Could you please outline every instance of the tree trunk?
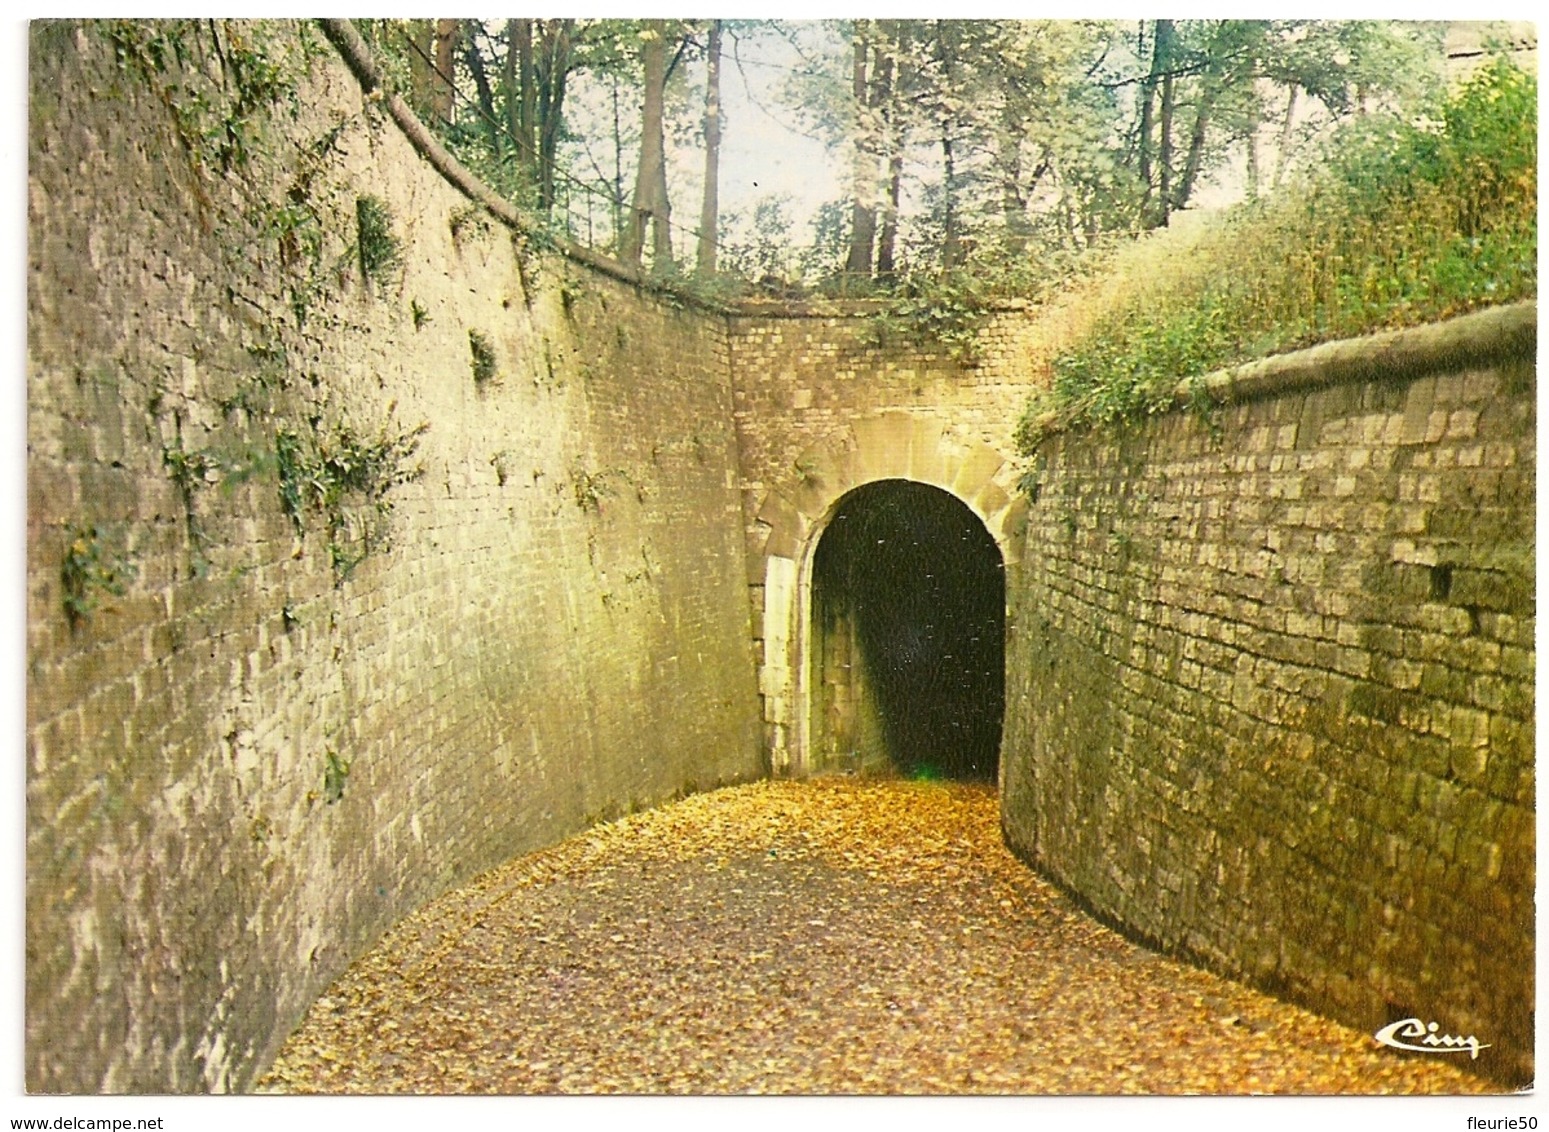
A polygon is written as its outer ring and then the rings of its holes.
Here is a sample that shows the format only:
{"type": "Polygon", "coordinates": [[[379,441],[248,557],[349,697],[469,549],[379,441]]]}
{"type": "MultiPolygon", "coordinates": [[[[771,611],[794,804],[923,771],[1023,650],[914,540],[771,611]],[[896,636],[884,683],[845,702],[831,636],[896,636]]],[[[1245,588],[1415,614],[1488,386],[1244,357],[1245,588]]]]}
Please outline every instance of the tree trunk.
{"type": "Polygon", "coordinates": [[[503,148],[499,119],[496,115],[493,91],[478,44],[473,21],[465,23],[463,39],[465,62],[473,78],[482,119],[492,152],[498,158],[503,148]]]}
{"type": "Polygon", "coordinates": [[[1260,195],[1260,149],[1258,132],[1255,124],[1246,137],[1247,149],[1247,192],[1249,200],[1257,200],[1260,195]]]}
{"type": "Polygon", "coordinates": [[[454,101],[454,83],[455,51],[460,25],[457,19],[437,19],[436,24],[435,49],[435,72],[432,91],[432,112],[447,124],[452,121],[454,101]]]}
{"type": "Polygon", "coordinates": [[[718,191],[719,151],[721,139],[720,82],[720,64],[723,24],[720,19],[712,19],[708,31],[706,97],[704,123],[705,151],[705,170],[696,269],[701,278],[712,276],[716,273],[718,242],[718,191]]]}
{"type": "Polygon", "coordinates": [[[1156,59],[1162,68],[1160,109],[1158,119],[1158,146],[1157,150],[1158,186],[1157,201],[1159,209],[1156,222],[1160,226],[1167,226],[1171,201],[1172,163],[1173,152],[1172,129],[1175,104],[1175,77],[1172,72],[1172,64],[1174,33],[1172,20],[1157,20],[1156,25],[1156,59]]]}
{"type": "Polygon", "coordinates": [[[1211,86],[1202,92],[1198,111],[1183,169],[1171,201],[1172,209],[1176,211],[1186,207],[1202,165],[1204,149],[1215,101],[1219,93],[1219,87],[1211,86]]]}
{"type": "Polygon", "coordinates": [[[1299,88],[1296,84],[1292,84],[1289,92],[1285,116],[1283,120],[1276,157],[1276,164],[1272,182],[1272,188],[1279,188],[1288,163],[1294,124],[1295,112],[1298,99],[1299,88]]]}
{"type": "Polygon", "coordinates": [[[411,20],[407,35],[412,46],[409,57],[411,101],[417,112],[428,118],[435,101],[434,91],[436,84],[433,69],[433,61],[435,49],[435,22],[431,20],[411,20]]]}
{"type": "Polygon", "coordinates": [[[956,175],[953,142],[949,122],[943,121],[941,143],[943,159],[943,187],[942,218],[943,230],[941,256],[942,267],[949,270],[959,265],[961,258],[961,250],[956,203],[956,175]]]}
{"type": "Polygon", "coordinates": [[[641,152],[630,219],[621,254],[625,262],[639,266],[642,261],[647,222],[651,225],[653,241],[653,268],[661,270],[671,263],[670,226],[670,207],[667,199],[663,124],[666,69],[666,20],[646,20],[648,34],[642,47],[644,79],[641,152]]]}
{"type": "Polygon", "coordinates": [[[540,205],[545,213],[551,212],[555,202],[555,181],[557,166],[557,149],[563,122],[563,104],[573,51],[574,19],[562,19],[545,23],[542,54],[537,71],[538,100],[537,111],[538,133],[537,168],[540,205]]]}
{"type": "Polygon", "coordinates": [[[507,19],[508,48],[505,64],[505,79],[508,119],[519,166],[527,172],[530,181],[535,181],[536,155],[535,121],[536,117],[536,87],[533,60],[533,21],[529,19],[507,19]]]}
{"type": "MultiPolygon", "coordinates": [[[[1141,212],[1143,217],[1149,212],[1151,197],[1153,191],[1152,138],[1154,128],[1155,102],[1158,78],[1164,63],[1160,54],[1160,35],[1153,31],[1153,52],[1150,70],[1142,84],[1142,94],[1137,144],[1137,165],[1142,188],[1141,212]]],[[[1153,21],[1158,25],[1164,21],[1153,21]]]]}
{"type": "MultiPolygon", "coordinates": [[[[941,259],[943,269],[949,270],[959,265],[963,259],[960,232],[955,144],[956,115],[948,107],[944,107],[939,121],[943,176],[942,185],[942,221],[943,229],[941,259]]],[[[947,21],[936,21],[937,37],[936,41],[937,59],[941,65],[944,88],[949,91],[954,90],[954,66],[958,50],[956,38],[950,31],[952,25],[947,21]]]]}
{"type": "Polygon", "coordinates": [[[904,164],[902,150],[900,146],[894,148],[889,159],[889,171],[888,192],[877,244],[876,273],[879,278],[890,279],[896,274],[896,250],[902,173],[904,164]]]}
{"type": "Polygon", "coordinates": [[[869,149],[866,136],[870,127],[867,119],[871,101],[868,95],[868,62],[870,47],[863,30],[857,27],[852,70],[852,91],[857,109],[858,118],[852,155],[852,218],[850,247],[845,269],[848,275],[870,277],[873,267],[873,250],[876,234],[875,180],[876,172],[875,156],[869,149]]]}
{"type": "Polygon", "coordinates": [[[612,203],[614,238],[618,246],[623,247],[626,230],[622,131],[619,95],[619,80],[615,73],[611,86],[611,96],[614,150],[614,173],[612,183],[612,203]]]}
{"type": "Polygon", "coordinates": [[[1003,116],[998,144],[1000,149],[998,164],[1001,181],[1001,204],[1005,250],[1012,255],[1019,255],[1025,251],[1029,237],[1029,225],[1027,219],[1027,202],[1022,183],[1022,138],[1025,132],[1024,125],[1009,109],[1003,116]]]}

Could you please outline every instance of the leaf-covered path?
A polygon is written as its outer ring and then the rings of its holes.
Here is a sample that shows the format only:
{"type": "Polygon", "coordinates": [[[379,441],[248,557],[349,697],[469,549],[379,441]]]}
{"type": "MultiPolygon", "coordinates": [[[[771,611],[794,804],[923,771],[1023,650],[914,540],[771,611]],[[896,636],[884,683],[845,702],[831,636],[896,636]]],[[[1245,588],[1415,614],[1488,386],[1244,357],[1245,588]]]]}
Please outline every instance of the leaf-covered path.
{"type": "Polygon", "coordinates": [[[276,1091],[398,1093],[1329,1093],[1496,1092],[1440,1057],[1412,1058],[1376,1046],[1371,1037],[1140,948],[1091,920],[1007,853],[1000,838],[996,796],[988,787],[822,779],[807,783],[769,782],[717,791],[624,819],[493,870],[404,920],[319,999],[259,1087],[276,1091]]]}

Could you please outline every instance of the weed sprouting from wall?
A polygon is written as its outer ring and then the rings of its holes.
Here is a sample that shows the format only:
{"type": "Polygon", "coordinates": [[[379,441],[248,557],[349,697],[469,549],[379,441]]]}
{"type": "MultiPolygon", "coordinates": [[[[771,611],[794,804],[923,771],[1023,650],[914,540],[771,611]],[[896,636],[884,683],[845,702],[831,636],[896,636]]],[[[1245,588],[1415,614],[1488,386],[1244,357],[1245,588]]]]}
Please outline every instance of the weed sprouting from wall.
{"type": "Polygon", "coordinates": [[[394,488],[421,478],[424,465],[412,462],[422,436],[430,429],[427,422],[405,432],[393,429],[390,414],[375,436],[363,433],[348,422],[315,425],[309,438],[285,424],[275,430],[274,447],[281,503],[298,534],[305,534],[309,514],[322,518],[336,584],[341,584],[366,557],[389,546],[394,488]]]}
{"type": "Polygon", "coordinates": [[[348,761],[342,760],[335,750],[329,748],[325,754],[323,798],[330,805],[342,800],[351,765],[348,761]]]}
{"type": "Polygon", "coordinates": [[[498,382],[498,367],[494,347],[489,338],[477,330],[471,328],[468,332],[470,349],[472,374],[476,385],[482,388],[492,383],[498,382]]]}
{"type": "Polygon", "coordinates": [[[62,605],[72,631],[80,627],[97,610],[102,607],[104,595],[123,596],[128,581],[135,577],[136,571],[126,552],[108,549],[104,530],[95,524],[72,526],[68,529],[66,547],[61,566],[62,605]]]}
{"type": "Polygon", "coordinates": [[[197,498],[201,491],[219,481],[226,464],[210,450],[186,450],[180,434],[173,445],[163,447],[163,463],[183,503],[186,527],[190,542],[190,573],[196,577],[203,576],[210,565],[205,553],[210,540],[198,513],[197,498]]]}
{"type": "Polygon", "coordinates": [[[386,288],[389,284],[392,272],[400,265],[402,258],[402,245],[393,232],[392,217],[385,203],[378,197],[371,195],[357,196],[356,205],[358,258],[362,277],[378,288],[386,288]]]}

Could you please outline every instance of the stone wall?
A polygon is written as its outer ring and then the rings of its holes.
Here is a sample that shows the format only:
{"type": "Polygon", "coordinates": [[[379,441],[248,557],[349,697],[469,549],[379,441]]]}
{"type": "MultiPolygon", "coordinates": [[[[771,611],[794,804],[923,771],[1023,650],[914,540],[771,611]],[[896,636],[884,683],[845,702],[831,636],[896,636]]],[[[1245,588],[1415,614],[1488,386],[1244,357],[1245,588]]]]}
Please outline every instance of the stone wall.
{"type": "Polygon", "coordinates": [[[1007,724],[1002,753],[1004,826],[1011,846],[1104,917],[1146,940],[1370,1030],[1412,1016],[1490,1044],[1476,1067],[1505,1081],[1531,1080],[1534,946],[1534,520],[1536,315],[1530,305],[1265,362],[1236,382],[1239,398],[1208,419],[1176,411],[1121,430],[1051,434],[1038,448],[1025,558],[1010,593],[1007,724]]]}
{"type": "Polygon", "coordinates": [[[244,1088],[317,993],[386,927],[428,898],[496,863],[622,811],[762,773],[725,325],[552,255],[536,253],[427,166],[311,28],[233,30],[218,54],[206,27],[180,41],[189,69],[172,66],[168,25],[143,24],[114,51],[106,24],[33,24],[30,147],[26,1084],[34,1091],[200,1091],[244,1088]],[[211,81],[247,42],[269,35],[293,52],[310,39],[310,77],[270,115],[232,106],[239,80],[211,81]],[[206,92],[215,119],[177,107],[176,81],[206,92]]]}

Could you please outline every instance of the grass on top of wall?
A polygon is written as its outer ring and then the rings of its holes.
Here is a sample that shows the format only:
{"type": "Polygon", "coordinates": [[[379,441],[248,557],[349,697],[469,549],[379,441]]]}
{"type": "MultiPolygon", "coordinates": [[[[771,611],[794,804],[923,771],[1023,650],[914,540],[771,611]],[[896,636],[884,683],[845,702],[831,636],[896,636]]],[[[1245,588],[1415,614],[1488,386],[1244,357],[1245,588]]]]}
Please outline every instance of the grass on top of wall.
{"type": "Polygon", "coordinates": [[[1103,288],[1113,305],[1084,322],[1083,333],[1052,359],[1052,389],[1030,403],[1017,434],[1024,455],[1036,444],[1035,423],[1052,411],[1068,422],[1102,422],[1159,411],[1169,405],[1179,380],[1320,342],[1430,321],[1536,295],[1536,80],[1507,60],[1496,60],[1443,100],[1427,119],[1413,124],[1378,114],[1349,123],[1332,141],[1321,164],[1296,186],[1157,242],[1147,255],[1120,256],[1114,267],[1136,285],[1110,277],[1103,288]]]}

